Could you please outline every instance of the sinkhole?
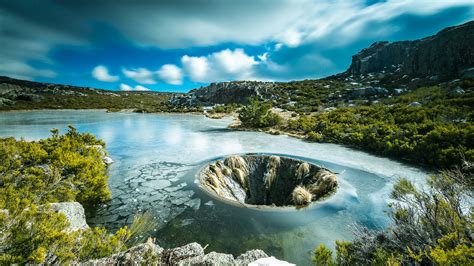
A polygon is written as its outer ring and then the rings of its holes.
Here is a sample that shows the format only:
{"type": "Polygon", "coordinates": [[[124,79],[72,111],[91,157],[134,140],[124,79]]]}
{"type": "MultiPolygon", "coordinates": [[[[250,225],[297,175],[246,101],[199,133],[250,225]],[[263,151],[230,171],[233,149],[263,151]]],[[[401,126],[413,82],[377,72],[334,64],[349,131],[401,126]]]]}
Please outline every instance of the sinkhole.
{"type": "Polygon", "coordinates": [[[247,154],[243,155],[232,155],[208,164],[200,170],[197,177],[200,187],[211,194],[225,201],[252,207],[259,206],[270,206],[275,207],[294,206],[298,208],[305,207],[313,202],[328,197],[336,191],[338,183],[336,174],[327,169],[308,162],[283,156],[254,154],[247,154]]]}

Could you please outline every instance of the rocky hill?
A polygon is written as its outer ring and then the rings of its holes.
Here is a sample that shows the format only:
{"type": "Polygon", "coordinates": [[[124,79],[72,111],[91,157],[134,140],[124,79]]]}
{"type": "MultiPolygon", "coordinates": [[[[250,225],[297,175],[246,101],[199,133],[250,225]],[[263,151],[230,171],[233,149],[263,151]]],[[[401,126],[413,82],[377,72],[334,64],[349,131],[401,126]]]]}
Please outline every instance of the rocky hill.
{"type": "Polygon", "coordinates": [[[271,92],[278,84],[274,82],[240,81],[237,81],[235,82],[226,82],[212,83],[208,86],[192,90],[189,93],[181,95],[176,95],[171,99],[171,103],[177,105],[204,105],[225,104],[234,103],[243,104],[247,103],[247,98],[254,96],[260,98],[271,98],[271,92]]]}
{"type": "Polygon", "coordinates": [[[351,65],[345,74],[350,75],[367,75],[371,73],[390,72],[400,75],[402,77],[406,75],[411,79],[416,78],[427,78],[433,80],[444,81],[462,77],[470,78],[474,78],[474,21],[460,25],[446,28],[435,35],[418,40],[410,41],[402,41],[390,43],[386,41],[377,42],[353,56],[351,65]]]}

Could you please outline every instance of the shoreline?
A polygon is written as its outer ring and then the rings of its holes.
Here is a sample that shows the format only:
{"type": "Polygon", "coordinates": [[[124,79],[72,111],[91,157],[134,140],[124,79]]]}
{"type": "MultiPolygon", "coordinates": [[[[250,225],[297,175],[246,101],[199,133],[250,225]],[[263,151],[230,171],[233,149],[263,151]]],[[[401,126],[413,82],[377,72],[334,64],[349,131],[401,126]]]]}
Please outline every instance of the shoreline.
{"type": "Polygon", "coordinates": [[[229,118],[234,119],[226,128],[234,131],[259,132],[274,135],[283,135],[295,138],[309,143],[334,144],[366,153],[377,157],[390,159],[408,165],[408,166],[420,168],[428,172],[437,172],[439,169],[429,165],[416,163],[407,159],[385,156],[369,151],[362,149],[355,145],[351,145],[338,143],[324,142],[315,142],[307,139],[307,138],[304,134],[300,134],[279,129],[269,128],[257,128],[241,127],[240,124],[237,113],[226,113],[219,117],[210,117],[204,112],[136,112],[131,109],[123,109],[119,111],[109,111],[106,109],[66,109],[33,109],[11,110],[0,110],[0,113],[18,112],[53,111],[102,111],[106,113],[138,114],[176,115],[178,116],[182,115],[203,116],[210,119],[217,120],[229,118]]]}

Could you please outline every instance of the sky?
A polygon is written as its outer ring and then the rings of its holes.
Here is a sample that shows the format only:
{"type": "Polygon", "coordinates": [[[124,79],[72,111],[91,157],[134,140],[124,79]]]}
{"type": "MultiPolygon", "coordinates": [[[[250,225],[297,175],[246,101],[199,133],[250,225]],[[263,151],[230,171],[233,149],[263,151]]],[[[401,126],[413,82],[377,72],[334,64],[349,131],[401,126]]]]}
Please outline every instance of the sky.
{"type": "Polygon", "coordinates": [[[446,27],[460,24],[474,19],[474,2],[470,0],[389,0],[383,1],[353,0],[349,1],[333,0],[242,0],[236,1],[216,0],[160,1],[94,0],[85,1],[71,0],[0,0],[0,75],[35,81],[57,83],[114,90],[185,92],[212,82],[239,80],[284,81],[318,78],[345,71],[351,63],[351,56],[376,41],[412,40],[432,35],[446,27]]]}

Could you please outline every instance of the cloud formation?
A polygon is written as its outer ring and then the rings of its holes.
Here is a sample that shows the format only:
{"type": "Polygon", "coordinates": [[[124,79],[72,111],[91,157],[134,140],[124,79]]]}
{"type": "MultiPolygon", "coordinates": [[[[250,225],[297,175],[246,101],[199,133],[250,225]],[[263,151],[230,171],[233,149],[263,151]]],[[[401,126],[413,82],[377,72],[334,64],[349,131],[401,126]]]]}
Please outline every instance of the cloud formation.
{"type": "Polygon", "coordinates": [[[122,82],[119,86],[119,89],[122,91],[150,91],[150,89],[140,85],[135,85],[137,86],[133,87],[127,84],[123,83],[122,82]]]}
{"type": "Polygon", "coordinates": [[[115,82],[119,80],[119,78],[118,76],[114,76],[110,74],[108,68],[103,65],[99,65],[95,67],[92,72],[92,76],[96,79],[100,81],[107,82],[115,82]]]}
{"type": "MultiPolygon", "coordinates": [[[[341,0],[301,1],[281,0],[270,1],[258,0],[224,1],[220,0],[192,1],[181,0],[169,1],[122,1],[118,3],[111,1],[92,0],[85,3],[72,0],[57,1],[45,0],[43,1],[0,1],[0,59],[0,74],[29,79],[52,76],[61,70],[61,62],[57,62],[52,55],[55,48],[68,46],[85,50],[96,48],[105,52],[99,63],[117,67],[124,66],[122,74],[136,82],[143,84],[155,84],[160,81],[177,85],[183,83],[183,77],[187,76],[192,81],[203,82],[232,79],[291,79],[320,76],[331,71],[339,71],[346,67],[348,62],[334,62],[333,57],[325,54],[326,49],[340,49],[343,53],[350,45],[359,49],[364,46],[358,44],[365,40],[379,40],[410,29],[394,21],[409,17],[424,17],[461,7],[466,14],[457,14],[450,18],[444,18],[449,24],[439,24],[437,29],[455,23],[461,23],[474,18],[474,8],[471,0],[431,1],[426,0],[346,1],[341,0]],[[138,50],[155,49],[173,54],[162,58],[151,58],[154,62],[158,62],[157,66],[115,61],[106,57],[109,43],[116,44],[117,38],[106,37],[109,32],[116,32],[128,46],[138,50]],[[254,52],[246,47],[266,47],[266,53],[254,52]],[[215,47],[200,53],[194,52],[205,47],[215,47]],[[245,47],[246,52],[235,47],[245,47]],[[142,67],[130,69],[130,65],[142,67]],[[106,32],[101,27],[108,27],[106,32]],[[105,60],[109,59],[114,65],[105,60]]],[[[112,82],[115,76],[108,74],[103,81],[112,82]]],[[[94,62],[90,68],[99,62],[94,62]]]]}
{"type": "Polygon", "coordinates": [[[156,84],[156,80],[154,78],[155,73],[145,68],[138,68],[136,69],[122,69],[122,73],[127,77],[139,83],[144,84],[156,84]]]}
{"type": "Polygon", "coordinates": [[[207,82],[236,79],[234,80],[254,79],[255,66],[261,63],[256,61],[254,56],[247,55],[243,49],[236,48],[235,50],[225,49],[221,51],[210,54],[211,55],[197,57],[185,55],[180,59],[184,70],[191,80],[199,82],[207,82]]]}
{"type": "Polygon", "coordinates": [[[165,64],[156,72],[159,78],[163,81],[169,84],[176,85],[180,85],[182,84],[183,74],[181,68],[177,67],[176,65],[170,64],[165,64]]]}

